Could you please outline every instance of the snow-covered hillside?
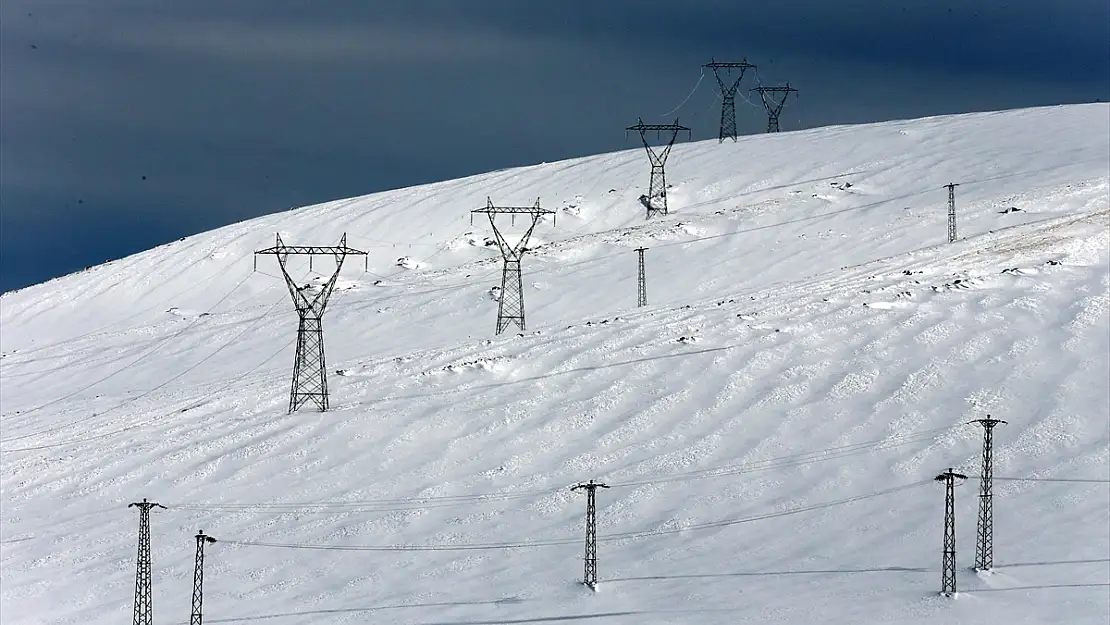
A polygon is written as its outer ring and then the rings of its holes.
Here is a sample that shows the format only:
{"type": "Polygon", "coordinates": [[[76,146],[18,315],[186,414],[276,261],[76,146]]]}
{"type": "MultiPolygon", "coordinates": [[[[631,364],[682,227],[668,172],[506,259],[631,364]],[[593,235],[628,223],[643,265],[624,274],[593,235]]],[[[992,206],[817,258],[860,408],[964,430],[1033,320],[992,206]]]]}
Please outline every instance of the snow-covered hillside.
{"type": "MultiPolygon", "coordinates": [[[[679,144],[667,164],[671,215],[646,222],[638,197],[648,186],[648,161],[642,149],[514,169],[282,212],[206,233],[0,297],[0,542],[0,617],[5,625],[130,623],[138,514],[126,504],[146,497],[169,507],[152,515],[155,623],[188,623],[196,530],[218,539],[206,551],[204,623],[438,623],[788,624],[1107,623],[1110,607],[1110,105],[1094,104],[942,117],[679,144]],[[324,320],[332,411],[286,413],[297,319],[274,258],[251,254],[273,244],[275,232],[289,245],[337,245],[341,235],[370,256],[349,258],[324,320]],[[995,573],[973,573],[977,479],[957,488],[958,600],[939,598],[943,488],[931,478],[948,467],[977,476],[982,431],[962,423],[989,414],[1009,421],[996,430],[995,573]],[[528,331],[494,336],[501,261],[487,220],[469,217],[489,196],[498,205],[540,204],[558,214],[538,224],[523,262],[528,331]],[[567,487],[592,477],[612,487],[598,492],[599,593],[581,586],[584,496],[567,487]],[[649,307],[636,308],[636,247],[646,246],[649,307]],[[947,184],[956,181],[960,241],[947,244],[947,184]]],[[[289,260],[300,281],[321,280],[335,266],[331,258],[289,260]]]]}

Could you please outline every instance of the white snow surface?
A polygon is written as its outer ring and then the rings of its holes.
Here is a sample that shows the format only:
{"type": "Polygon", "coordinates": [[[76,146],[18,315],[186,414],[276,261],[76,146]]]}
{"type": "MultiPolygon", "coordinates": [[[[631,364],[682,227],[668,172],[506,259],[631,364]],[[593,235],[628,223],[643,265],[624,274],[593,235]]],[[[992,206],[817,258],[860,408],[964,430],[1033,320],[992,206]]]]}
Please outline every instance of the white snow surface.
{"type": "MultiPolygon", "coordinates": [[[[198,529],[218,540],[205,548],[204,623],[376,623],[835,624],[1107,623],[1110,610],[1110,105],[1091,104],[960,115],[678,144],[667,163],[670,215],[647,221],[637,198],[648,186],[648,160],[641,149],[507,170],[302,208],[237,223],[0,297],[0,453],[0,616],[4,624],[116,624],[131,621],[138,513],[126,505],[146,497],[169,507],[152,513],[154,623],[188,623],[198,529]],[[251,253],[273,244],[275,232],[289,245],[337,245],[342,234],[369,257],[349,256],[323,320],[332,410],[286,413],[297,320],[275,258],[251,253]],[[496,205],[541,205],[558,213],[538,223],[523,262],[528,331],[494,335],[501,261],[485,216],[469,217],[489,196],[496,205]],[[1009,421],[995,430],[995,476],[995,492],[995,571],[973,573],[982,429],[962,423],[989,415],[1009,421]],[[939,597],[944,492],[933,476],[950,467],[972,477],[956,489],[958,598],[939,597]],[[582,586],[585,495],[568,487],[591,478],[610,485],[598,491],[599,593],[582,586]],[[645,245],[649,306],[636,308],[636,247],[645,245]],[[960,240],[947,244],[947,190],[955,181],[960,240]]],[[[319,284],[335,266],[332,256],[289,258],[299,284],[319,284]]],[[[528,223],[503,216],[497,223],[518,234],[528,223]]]]}

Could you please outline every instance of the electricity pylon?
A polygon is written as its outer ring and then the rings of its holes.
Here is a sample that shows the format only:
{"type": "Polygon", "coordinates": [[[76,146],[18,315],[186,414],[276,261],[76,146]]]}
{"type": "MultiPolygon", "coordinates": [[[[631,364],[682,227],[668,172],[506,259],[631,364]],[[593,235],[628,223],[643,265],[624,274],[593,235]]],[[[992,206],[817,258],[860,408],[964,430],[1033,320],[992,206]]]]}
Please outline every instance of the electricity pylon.
{"type": "Polygon", "coordinates": [[[202,529],[196,536],[196,553],[190,625],[202,625],[203,583],[204,545],[207,543],[213,543],[217,540],[204,534],[202,529]]]}
{"type": "Polygon", "coordinates": [[[591,481],[574,485],[571,490],[584,489],[587,494],[586,535],[584,565],[584,576],[583,583],[594,591],[597,587],[597,556],[596,533],[596,498],[595,494],[597,488],[609,488],[607,484],[591,481]]]}
{"type": "Polygon", "coordinates": [[[988,414],[986,418],[975,420],[971,422],[981,425],[984,430],[977,530],[977,538],[974,568],[978,571],[990,571],[993,567],[993,495],[992,484],[993,462],[993,429],[997,424],[1008,423],[1004,420],[993,419],[988,414]]]}
{"type": "Polygon", "coordinates": [[[956,587],[955,558],[956,554],[954,496],[954,487],[956,479],[963,480],[967,479],[966,475],[955,473],[950,467],[947,471],[936,476],[935,481],[945,482],[945,506],[942,569],[942,587],[941,594],[950,597],[955,595],[957,591],[956,587]]]}
{"type": "Polygon", "coordinates": [[[321,412],[329,408],[325,356],[322,329],[322,317],[345,259],[347,255],[366,255],[366,252],[346,246],[346,233],[342,237],[339,246],[318,247],[314,246],[286,246],[278,233],[275,246],[254,253],[276,255],[299,318],[296,352],[288,413],[292,413],[308,402],[313,402],[321,412]],[[333,255],[336,262],[335,271],[324,285],[316,291],[311,285],[298,286],[287,270],[287,258],[291,255],[308,255],[311,263],[312,255],[333,255]]]}
{"type": "Polygon", "coordinates": [[[957,241],[956,209],[954,193],[954,188],[960,183],[950,183],[944,187],[948,189],[948,239],[949,243],[957,241]]]}
{"type": "Polygon", "coordinates": [[[546,215],[554,215],[553,211],[540,208],[540,201],[538,197],[534,207],[502,207],[494,206],[491,199],[487,197],[487,206],[471,211],[473,221],[473,214],[487,214],[504,261],[501,290],[499,298],[498,314],[495,334],[499,335],[510,325],[516,325],[522,332],[526,328],[521,266],[521,259],[527,250],[527,243],[539,220],[546,215]],[[510,245],[498,228],[494,217],[498,214],[511,214],[514,224],[516,215],[521,214],[528,215],[531,219],[531,225],[515,245],[510,245]]]}
{"type": "Polygon", "coordinates": [[[768,121],[767,132],[780,132],[779,121],[779,117],[787,99],[791,92],[797,93],[797,89],[790,87],[789,82],[784,86],[776,86],[770,87],[760,86],[749,90],[758,92],[768,114],[768,121]],[[776,94],[782,94],[782,100],[776,100],[776,94]],[[772,95],[768,99],[768,94],[772,95]]]}
{"type": "Polygon", "coordinates": [[[145,498],[141,502],[130,503],[127,508],[138,507],[140,514],[137,561],[133,621],[133,625],[152,625],[152,587],[150,533],[150,512],[152,508],[167,509],[158,503],[150,502],[145,498]]]}
{"type": "Polygon", "coordinates": [[[644,252],[649,248],[638,248],[635,250],[638,254],[638,307],[642,307],[647,305],[646,277],[644,252]]]}
{"type": "Polygon", "coordinates": [[[707,64],[703,65],[703,68],[711,68],[720,88],[722,95],[722,106],[720,126],[719,143],[728,137],[736,142],[737,138],[735,115],[735,96],[740,83],[747,69],[755,69],[756,65],[748,63],[745,58],[740,62],[717,62],[713,60],[707,64]],[[739,74],[731,85],[727,85],[720,75],[719,69],[726,69],[730,78],[734,69],[739,69],[739,74]]]}
{"type": "Polygon", "coordinates": [[[638,125],[626,128],[626,137],[628,131],[638,131],[651,163],[651,174],[648,193],[640,198],[647,210],[647,218],[651,218],[657,215],[664,215],[668,214],[666,191],[665,164],[673,146],[680,132],[685,131],[690,139],[690,128],[677,124],[677,118],[675,124],[646,124],[640,119],[638,125]],[[652,131],[656,132],[657,140],[661,137],[661,132],[671,132],[671,137],[663,150],[657,151],[649,144],[646,133],[652,131]]]}

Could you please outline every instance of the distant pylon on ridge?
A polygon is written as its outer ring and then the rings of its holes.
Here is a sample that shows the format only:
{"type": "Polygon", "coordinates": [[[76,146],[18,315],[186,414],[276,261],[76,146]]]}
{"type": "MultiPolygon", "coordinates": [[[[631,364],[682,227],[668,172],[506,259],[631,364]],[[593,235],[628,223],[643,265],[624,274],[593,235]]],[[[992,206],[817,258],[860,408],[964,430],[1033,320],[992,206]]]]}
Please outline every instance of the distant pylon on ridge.
{"type": "Polygon", "coordinates": [[[787,99],[791,93],[797,93],[798,90],[790,86],[788,81],[785,86],[774,86],[770,87],[760,86],[749,90],[758,92],[768,114],[768,118],[767,133],[780,132],[779,118],[787,99]],[[776,100],[775,95],[782,94],[782,100],[776,100]]]}
{"type": "Polygon", "coordinates": [[[737,135],[735,115],[735,98],[739,85],[743,78],[747,69],[755,69],[756,65],[748,63],[745,59],[740,62],[718,62],[713,60],[708,64],[703,65],[703,68],[711,68],[718,83],[722,96],[722,105],[719,136],[719,143],[723,142],[725,138],[731,138],[733,142],[737,140],[737,135]],[[733,69],[739,69],[739,74],[731,84],[726,84],[719,73],[723,69],[727,70],[730,76],[733,69]]]}

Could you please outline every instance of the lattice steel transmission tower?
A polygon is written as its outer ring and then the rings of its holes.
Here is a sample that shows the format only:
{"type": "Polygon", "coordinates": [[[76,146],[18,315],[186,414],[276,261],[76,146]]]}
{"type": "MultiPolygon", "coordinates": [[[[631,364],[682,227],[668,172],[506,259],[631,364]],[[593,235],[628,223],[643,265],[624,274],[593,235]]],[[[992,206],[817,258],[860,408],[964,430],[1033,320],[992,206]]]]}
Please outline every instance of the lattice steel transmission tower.
{"type": "Polygon", "coordinates": [[[207,535],[201,529],[196,536],[196,553],[190,625],[202,625],[203,581],[204,547],[206,543],[213,543],[217,540],[207,535]]]}
{"type": "Polygon", "coordinates": [[[595,591],[597,587],[597,556],[596,533],[596,488],[610,488],[605,483],[594,482],[591,478],[590,482],[577,484],[571,488],[572,491],[582,489],[587,492],[586,535],[584,565],[584,576],[583,583],[595,591]]]}
{"type": "Polygon", "coordinates": [[[649,248],[641,248],[635,250],[638,254],[638,307],[643,307],[647,305],[646,277],[644,252],[649,248]]]}
{"type": "Polygon", "coordinates": [[[288,413],[292,413],[310,401],[322,412],[329,408],[326,366],[322,327],[322,317],[345,259],[349,255],[361,255],[366,256],[366,252],[346,246],[346,234],[343,234],[339,246],[320,247],[314,246],[286,246],[278,233],[275,246],[254,252],[258,254],[272,254],[276,256],[299,318],[296,351],[288,413]],[[314,288],[310,285],[298,286],[287,270],[287,258],[291,255],[308,255],[311,263],[312,255],[330,255],[335,258],[336,268],[328,281],[318,288],[314,288]]]}
{"type": "Polygon", "coordinates": [[[487,214],[504,261],[501,290],[499,298],[498,314],[495,334],[499,335],[510,325],[516,325],[522,332],[526,328],[521,266],[521,260],[527,249],[527,243],[539,220],[546,215],[555,215],[554,211],[541,208],[539,198],[532,207],[502,207],[494,206],[490,198],[487,198],[487,206],[471,211],[473,221],[473,214],[487,214]],[[531,223],[527,230],[515,245],[509,244],[497,226],[495,219],[496,214],[510,214],[515,224],[515,216],[519,214],[527,215],[531,219],[531,223]]]}
{"type": "Polygon", "coordinates": [[[756,65],[748,63],[745,58],[740,62],[717,62],[713,60],[707,64],[703,65],[703,68],[711,68],[720,88],[722,95],[722,106],[720,126],[719,143],[727,137],[736,142],[737,138],[735,115],[735,98],[739,85],[742,80],[747,69],[755,69],[756,65]],[[721,69],[726,69],[731,79],[733,69],[739,69],[739,74],[730,85],[726,85],[720,74],[721,69]]]}
{"type": "Polygon", "coordinates": [[[950,467],[947,471],[936,476],[935,481],[945,482],[945,510],[942,567],[942,587],[941,594],[950,597],[956,594],[956,580],[955,565],[956,559],[954,486],[957,479],[962,480],[968,479],[966,475],[955,473],[950,467]]]}
{"type": "Polygon", "coordinates": [[[948,239],[949,243],[957,241],[956,209],[954,192],[954,188],[960,185],[957,183],[950,183],[944,187],[948,189],[948,239]]]}
{"type": "Polygon", "coordinates": [[[651,218],[657,215],[666,215],[668,211],[666,192],[665,164],[679,133],[685,131],[690,139],[690,128],[677,124],[677,118],[675,124],[646,124],[640,119],[638,125],[626,128],[626,137],[628,131],[638,131],[651,163],[651,174],[648,193],[639,197],[647,210],[647,218],[651,218]],[[661,138],[663,132],[671,132],[671,137],[664,148],[658,151],[649,144],[646,133],[655,131],[657,139],[661,138]]]}
{"type": "Polygon", "coordinates": [[[760,86],[749,90],[758,92],[768,114],[768,121],[767,132],[780,132],[779,117],[787,99],[792,92],[797,93],[797,89],[790,87],[789,82],[784,86],[776,86],[770,87],[760,86]],[[781,93],[781,101],[775,98],[781,93]]]}
{"type": "Polygon", "coordinates": [[[138,507],[140,515],[136,574],[133,621],[133,625],[152,625],[152,584],[150,534],[150,511],[154,508],[167,509],[158,503],[149,502],[145,497],[142,502],[130,503],[127,508],[138,507]]]}
{"type": "Polygon", "coordinates": [[[993,495],[992,484],[993,462],[993,429],[996,425],[1007,423],[1005,420],[993,419],[988,414],[986,418],[970,421],[982,426],[984,430],[977,529],[977,536],[974,568],[978,571],[990,571],[993,567],[993,495]]]}

